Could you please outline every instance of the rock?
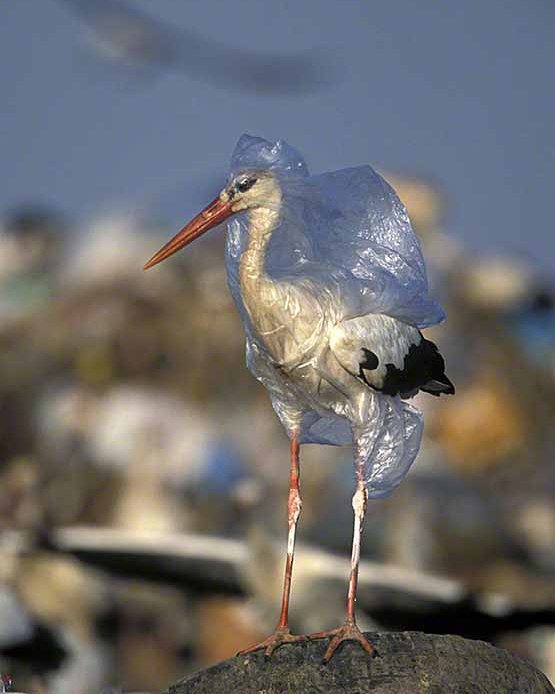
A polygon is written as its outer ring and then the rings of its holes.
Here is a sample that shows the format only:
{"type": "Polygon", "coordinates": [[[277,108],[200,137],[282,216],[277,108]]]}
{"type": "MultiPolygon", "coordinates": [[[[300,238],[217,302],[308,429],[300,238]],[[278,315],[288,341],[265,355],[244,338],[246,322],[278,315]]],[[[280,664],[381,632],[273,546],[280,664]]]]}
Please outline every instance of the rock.
{"type": "Polygon", "coordinates": [[[530,664],[503,650],[483,642],[469,640],[456,636],[430,635],[418,632],[368,633],[368,638],[377,647],[378,656],[371,658],[356,644],[345,643],[327,666],[321,663],[328,640],[289,644],[278,649],[270,660],[266,660],[262,652],[235,657],[194,675],[170,687],[164,694],[213,694],[218,692],[240,694],[276,694],[297,692],[303,694],[455,694],[546,694],[555,692],[545,676],[530,664]]]}

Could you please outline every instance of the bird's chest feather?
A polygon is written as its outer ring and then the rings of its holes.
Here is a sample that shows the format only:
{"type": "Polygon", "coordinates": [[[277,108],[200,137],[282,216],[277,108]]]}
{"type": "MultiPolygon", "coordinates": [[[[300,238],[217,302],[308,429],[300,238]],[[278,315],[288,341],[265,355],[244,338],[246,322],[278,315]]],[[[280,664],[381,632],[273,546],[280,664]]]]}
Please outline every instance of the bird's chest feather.
{"type": "Polygon", "coordinates": [[[252,329],[277,366],[288,374],[310,361],[318,358],[319,351],[323,348],[328,316],[320,298],[305,287],[299,287],[291,283],[280,283],[269,280],[257,282],[243,288],[243,301],[251,322],[252,329]]]}

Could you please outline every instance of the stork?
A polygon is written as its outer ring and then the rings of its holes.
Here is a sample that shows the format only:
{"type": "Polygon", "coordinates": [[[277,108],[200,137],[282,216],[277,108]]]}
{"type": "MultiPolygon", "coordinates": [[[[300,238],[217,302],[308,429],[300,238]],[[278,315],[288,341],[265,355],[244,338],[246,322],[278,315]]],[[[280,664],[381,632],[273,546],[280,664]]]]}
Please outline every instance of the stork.
{"type": "Polygon", "coordinates": [[[310,177],[302,156],[283,141],[271,142],[244,134],[235,148],[228,182],[219,195],[146,263],[145,270],[161,262],[210,229],[228,220],[226,255],[229,285],[245,325],[248,367],[269,391],[273,406],[290,438],[290,459],[287,550],[280,617],[274,633],[242,654],[263,648],[268,658],[280,645],[309,638],[331,638],[323,660],[327,663],[342,642],[353,639],[370,655],[374,654],[373,647],[356,625],[355,609],[361,534],[368,499],[386,496],[401,482],[417,455],[422,433],[422,414],[404,400],[421,391],[434,395],[455,393],[453,385],[445,373],[444,361],[435,344],[424,337],[420,329],[444,320],[442,308],[429,296],[426,272],[420,248],[405,210],[392,188],[368,165],[310,177]],[[335,629],[306,636],[290,633],[288,615],[297,523],[301,512],[299,449],[303,442],[353,446],[356,487],[353,496],[354,526],[345,623],[335,629]]]}

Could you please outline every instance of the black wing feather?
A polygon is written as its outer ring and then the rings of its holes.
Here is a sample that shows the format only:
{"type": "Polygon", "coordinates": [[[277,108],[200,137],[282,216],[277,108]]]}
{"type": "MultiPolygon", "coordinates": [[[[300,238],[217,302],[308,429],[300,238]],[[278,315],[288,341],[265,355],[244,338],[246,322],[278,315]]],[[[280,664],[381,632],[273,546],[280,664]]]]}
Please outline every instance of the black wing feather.
{"type": "MultiPolygon", "coordinates": [[[[445,373],[445,362],[436,345],[422,336],[420,343],[412,344],[404,359],[402,370],[391,363],[386,364],[387,371],[382,387],[377,389],[388,395],[401,395],[401,397],[410,397],[420,390],[435,396],[455,393],[455,387],[445,373]]],[[[361,372],[363,376],[363,369],[368,368],[365,364],[361,364],[361,372]]]]}

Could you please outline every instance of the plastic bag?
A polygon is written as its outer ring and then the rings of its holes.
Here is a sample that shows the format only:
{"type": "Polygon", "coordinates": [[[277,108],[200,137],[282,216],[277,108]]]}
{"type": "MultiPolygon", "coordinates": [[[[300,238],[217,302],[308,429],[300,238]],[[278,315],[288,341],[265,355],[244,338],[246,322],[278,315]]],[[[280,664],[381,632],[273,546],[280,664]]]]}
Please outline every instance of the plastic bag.
{"type": "Polygon", "coordinates": [[[363,462],[365,479],[370,497],[385,496],[400,483],[416,456],[422,435],[423,420],[420,412],[396,396],[388,396],[363,386],[344,393],[333,373],[323,364],[322,346],[329,342],[330,327],[348,319],[373,314],[385,314],[421,329],[444,320],[443,310],[429,295],[425,265],[418,240],[411,226],[405,209],[393,189],[369,165],[311,176],[302,155],[282,141],[268,142],[260,138],[242,135],[232,156],[230,179],[245,171],[267,170],[277,179],[282,194],[276,204],[276,221],[265,253],[264,270],[274,282],[291,287],[292,300],[299,302],[299,310],[321,315],[321,320],[312,320],[313,330],[306,337],[307,346],[295,364],[286,361],[276,365],[265,339],[253,325],[241,292],[239,273],[241,258],[249,243],[249,214],[236,215],[228,224],[226,255],[230,289],[244,321],[247,339],[247,363],[250,370],[268,389],[274,408],[289,434],[300,431],[300,442],[339,445],[355,444],[357,459],[363,462]],[[326,382],[325,392],[314,393],[314,371],[326,382]],[[295,370],[294,380],[283,375],[288,371],[295,370]]]}

